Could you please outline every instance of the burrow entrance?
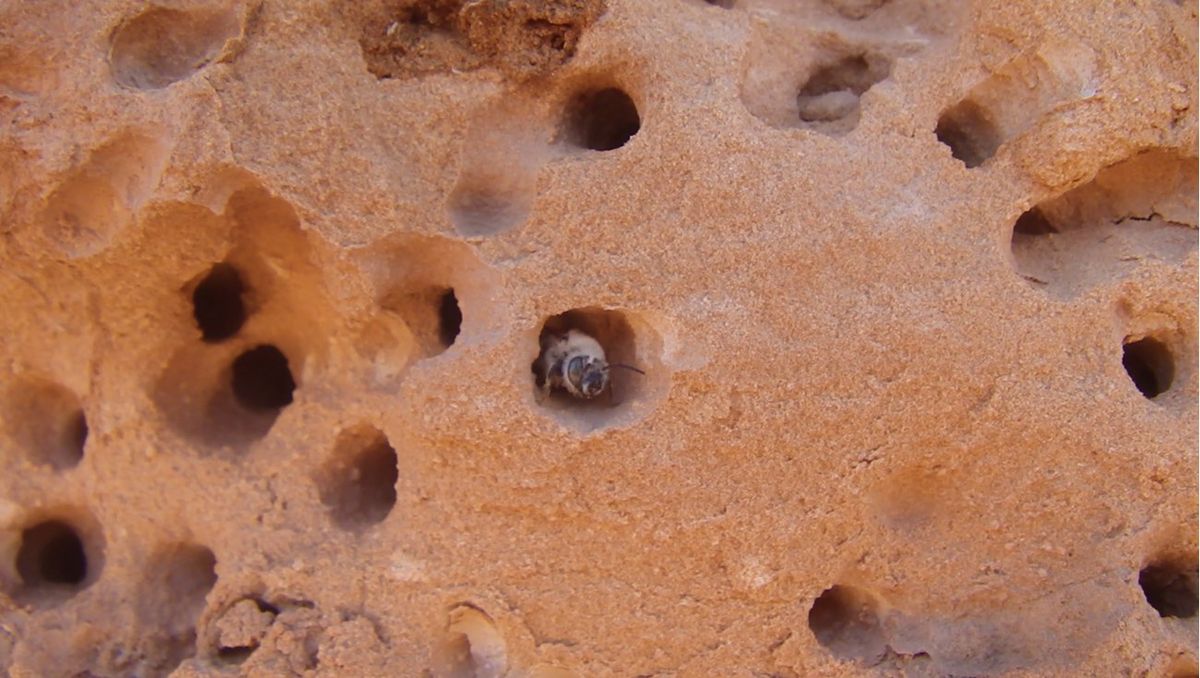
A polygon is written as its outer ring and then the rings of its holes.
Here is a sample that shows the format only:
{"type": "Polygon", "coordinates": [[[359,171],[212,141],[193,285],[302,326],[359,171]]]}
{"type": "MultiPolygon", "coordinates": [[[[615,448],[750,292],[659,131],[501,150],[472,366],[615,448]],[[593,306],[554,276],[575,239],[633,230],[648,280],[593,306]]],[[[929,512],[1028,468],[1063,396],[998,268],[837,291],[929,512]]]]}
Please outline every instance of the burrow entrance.
{"type": "Polygon", "coordinates": [[[1198,568],[1196,560],[1178,559],[1162,559],[1154,562],[1142,569],[1139,574],[1138,582],[1148,603],[1164,618],[1196,618],[1200,606],[1200,591],[1198,591],[1198,568]]]}
{"type": "Polygon", "coordinates": [[[1166,392],[1171,386],[1174,380],[1175,369],[1173,356],[1167,344],[1154,337],[1144,337],[1136,339],[1128,339],[1123,346],[1122,365],[1135,387],[1148,399],[1153,399],[1166,392]]]}
{"type": "MultiPolygon", "coordinates": [[[[669,377],[661,362],[661,340],[651,326],[634,313],[591,306],[574,309],[547,318],[539,329],[530,367],[533,397],[539,408],[566,426],[584,432],[631,422],[664,396],[669,386],[669,377]],[[607,387],[596,396],[589,399],[579,398],[553,385],[546,391],[546,379],[556,371],[552,353],[566,349],[568,341],[581,346],[580,337],[594,339],[609,366],[607,387]],[[642,374],[627,367],[637,368],[642,374]]],[[[559,361],[557,374],[562,374],[559,361]]]]}
{"type": "Polygon", "coordinates": [[[605,87],[597,89],[586,90],[578,94],[567,104],[563,122],[563,137],[568,144],[574,147],[597,151],[609,151],[617,149],[628,143],[640,131],[641,119],[636,104],[624,90],[616,87],[605,87]]]}
{"type": "Polygon", "coordinates": [[[344,530],[359,530],[383,521],[390,513],[397,500],[396,484],[399,476],[397,454],[384,433],[373,426],[359,426],[342,432],[337,441],[333,457],[324,465],[315,479],[322,503],[326,506],[333,522],[344,530]]]}
{"type": "Polygon", "coordinates": [[[0,557],[12,563],[9,567],[0,567],[0,582],[14,600],[37,605],[52,605],[71,597],[96,581],[103,566],[103,538],[99,527],[87,511],[61,511],[29,521],[10,535],[0,534],[0,557]],[[15,580],[3,575],[6,571],[16,576],[15,580]]]}

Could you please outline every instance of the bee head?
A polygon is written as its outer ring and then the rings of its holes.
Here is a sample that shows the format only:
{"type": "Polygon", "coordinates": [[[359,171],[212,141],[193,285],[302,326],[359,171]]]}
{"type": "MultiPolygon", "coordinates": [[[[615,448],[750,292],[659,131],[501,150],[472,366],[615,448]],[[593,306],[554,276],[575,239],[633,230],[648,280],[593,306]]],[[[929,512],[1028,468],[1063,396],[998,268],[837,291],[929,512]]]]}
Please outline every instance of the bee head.
{"type": "Polygon", "coordinates": [[[564,367],[566,373],[564,381],[567,388],[573,395],[586,399],[594,398],[604,391],[609,381],[608,367],[605,361],[588,355],[576,355],[568,360],[564,367]]]}

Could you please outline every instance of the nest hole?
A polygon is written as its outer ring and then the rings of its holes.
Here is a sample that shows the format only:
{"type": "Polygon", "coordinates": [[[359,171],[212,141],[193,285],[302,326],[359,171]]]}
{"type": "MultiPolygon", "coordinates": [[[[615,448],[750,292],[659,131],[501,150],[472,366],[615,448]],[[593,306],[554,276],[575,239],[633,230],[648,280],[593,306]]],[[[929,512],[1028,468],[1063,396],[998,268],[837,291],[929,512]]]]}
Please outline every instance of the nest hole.
{"type": "Polygon", "coordinates": [[[1058,232],[1054,226],[1041,211],[1035,207],[1023,213],[1016,221],[1013,228],[1014,237],[1019,236],[1043,236],[1058,232]]]}
{"type": "Polygon", "coordinates": [[[412,291],[395,292],[385,299],[382,305],[385,309],[397,313],[404,321],[416,342],[422,357],[428,358],[440,355],[453,345],[458,338],[462,329],[463,315],[457,294],[453,288],[439,285],[431,285],[412,291]]]}
{"type": "Polygon", "coordinates": [[[797,96],[798,111],[802,123],[819,130],[831,133],[844,133],[856,127],[861,113],[860,97],[869,89],[889,76],[891,72],[891,61],[884,56],[872,53],[861,53],[847,56],[824,65],[817,69],[801,88],[797,96]]]}
{"type": "Polygon", "coordinates": [[[334,457],[324,468],[318,480],[318,487],[322,502],[329,510],[334,523],[345,529],[358,529],[381,522],[388,516],[397,501],[396,484],[399,477],[397,453],[383,432],[373,427],[364,427],[345,432],[339,437],[334,457]]]}
{"type": "Polygon", "coordinates": [[[88,577],[88,560],[83,542],[75,528],[63,521],[51,520],[29,527],[22,533],[21,544],[17,557],[17,570],[25,586],[30,589],[53,587],[78,588],[88,577]]]}
{"type": "Polygon", "coordinates": [[[611,87],[581,93],[568,105],[565,123],[566,141],[577,147],[598,151],[609,151],[622,147],[639,132],[641,120],[636,105],[630,96],[619,88],[611,87]]]}
{"type": "Polygon", "coordinates": [[[935,131],[938,140],[950,148],[953,157],[963,162],[967,168],[976,168],[994,155],[1003,141],[1003,137],[993,121],[989,112],[983,106],[968,98],[944,111],[939,118],[935,131]]]}
{"type": "Polygon", "coordinates": [[[1139,572],[1138,582],[1148,603],[1164,618],[1196,618],[1200,602],[1198,587],[1198,568],[1196,562],[1186,563],[1170,561],[1151,563],[1139,572]]]}
{"type": "Polygon", "coordinates": [[[220,263],[213,266],[195,288],[192,297],[194,318],[205,342],[217,342],[235,336],[248,318],[244,298],[246,288],[241,275],[235,267],[227,263],[220,263]]]}
{"type": "Polygon", "coordinates": [[[240,30],[239,20],[231,9],[220,8],[181,10],[153,6],[124,22],[114,33],[109,58],[113,78],[124,87],[146,90],[159,89],[189,77],[215,59],[226,45],[240,30]]]}
{"type": "Polygon", "coordinates": [[[296,386],[286,355],[276,347],[271,345],[261,345],[244,352],[235,359],[232,366],[232,389],[237,402],[246,409],[258,412],[279,410],[292,403],[296,386]]]}
{"type": "Polygon", "coordinates": [[[629,426],[646,416],[668,395],[671,383],[671,370],[663,361],[663,342],[655,323],[641,314],[617,309],[589,306],[574,309],[546,318],[536,332],[528,334],[531,399],[539,411],[567,428],[586,435],[602,429],[629,426]],[[575,374],[570,374],[571,361],[564,359],[567,353],[577,356],[603,357],[604,363],[582,360],[574,362],[575,374]],[[568,389],[563,379],[571,379],[575,389],[568,389]],[[607,373],[607,384],[597,376],[607,373]]]}
{"type": "Polygon", "coordinates": [[[819,643],[839,659],[858,661],[868,665],[875,665],[885,656],[888,650],[879,614],[879,604],[875,597],[866,592],[850,586],[835,585],[825,591],[816,599],[808,615],[809,627],[819,643]]]}
{"type": "Polygon", "coordinates": [[[644,375],[615,365],[623,365],[645,370],[646,366],[637,364],[638,353],[636,333],[622,312],[593,307],[569,310],[549,318],[544,323],[539,334],[539,355],[531,365],[535,388],[540,395],[550,388],[545,403],[557,409],[571,409],[603,412],[641,395],[644,375]],[[549,355],[573,332],[578,332],[596,341],[603,352],[602,358],[609,364],[608,385],[598,396],[588,399],[577,397],[551,383],[547,386],[548,372],[558,372],[549,355]]]}
{"type": "Polygon", "coordinates": [[[1152,337],[1147,337],[1126,342],[1123,347],[1122,364],[1129,377],[1137,389],[1148,399],[1152,399],[1164,393],[1171,387],[1174,377],[1174,360],[1170,350],[1166,344],[1152,337]]]}

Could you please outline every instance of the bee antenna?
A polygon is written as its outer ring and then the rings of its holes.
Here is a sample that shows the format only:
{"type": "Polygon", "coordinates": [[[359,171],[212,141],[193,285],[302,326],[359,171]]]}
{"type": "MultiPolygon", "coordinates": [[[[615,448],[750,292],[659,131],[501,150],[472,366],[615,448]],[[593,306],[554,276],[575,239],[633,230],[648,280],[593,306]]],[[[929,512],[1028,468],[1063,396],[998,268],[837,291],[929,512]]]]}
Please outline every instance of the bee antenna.
{"type": "Polygon", "coordinates": [[[621,363],[610,363],[608,366],[609,368],[616,367],[624,368],[625,369],[636,372],[643,375],[647,374],[642,370],[633,366],[621,363]]]}

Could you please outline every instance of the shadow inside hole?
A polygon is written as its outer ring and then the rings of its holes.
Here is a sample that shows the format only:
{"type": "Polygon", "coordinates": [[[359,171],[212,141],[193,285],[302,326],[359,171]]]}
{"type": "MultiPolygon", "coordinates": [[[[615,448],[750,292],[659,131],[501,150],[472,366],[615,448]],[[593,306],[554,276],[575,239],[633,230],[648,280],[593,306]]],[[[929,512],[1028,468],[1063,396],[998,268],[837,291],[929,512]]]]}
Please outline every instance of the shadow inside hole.
{"type": "Polygon", "coordinates": [[[28,453],[33,461],[63,471],[77,466],[83,457],[89,430],[86,416],[76,395],[60,384],[40,377],[26,376],[18,379],[5,390],[0,414],[6,421],[15,442],[28,453]]]}
{"type": "Polygon", "coordinates": [[[1189,567],[1179,563],[1163,562],[1149,565],[1140,571],[1138,581],[1147,601],[1158,613],[1161,617],[1196,618],[1200,606],[1200,592],[1197,585],[1198,579],[1198,568],[1194,563],[1189,567]]]}
{"type": "Polygon", "coordinates": [[[217,636],[215,646],[215,655],[223,663],[234,665],[243,663],[256,651],[280,612],[279,608],[256,597],[239,599],[227,608],[215,623],[217,636]]]}
{"type": "Polygon", "coordinates": [[[217,649],[217,657],[223,662],[236,665],[243,663],[250,657],[259,645],[256,643],[252,646],[221,647],[217,649]]]}
{"type": "Polygon", "coordinates": [[[263,344],[241,351],[235,346],[218,347],[197,343],[183,346],[172,356],[154,386],[153,397],[159,411],[172,429],[204,447],[239,449],[267,435],[282,410],[292,402],[296,385],[289,358],[275,345],[263,344]]]}
{"type": "Polygon", "coordinates": [[[442,345],[447,348],[453,344],[460,332],[463,318],[456,294],[453,289],[449,289],[442,296],[439,306],[439,337],[442,345]]]}
{"type": "Polygon", "coordinates": [[[891,71],[891,61],[881,55],[862,53],[848,56],[819,68],[804,84],[797,96],[798,109],[801,121],[816,129],[833,133],[848,132],[857,125],[861,113],[860,99],[862,94],[889,76],[891,71]]]}
{"type": "Polygon", "coordinates": [[[823,592],[814,603],[808,615],[809,627],[820,644],[840,659],[853,660],[869,665],[878,664],[889,651],[879,617],[879,605],[877,600],[867,592],[848,586],[836,585],[823,592]]]}
{"type": "Polygon", "coordinates": [[[578,147],[599,151],[610,151],[623,146],[640,131],[640,118],[636,105],[627,93],[617,88],[607,88],[580,94],[568,105],[565,124],[565,137],[568,142],[578,147]]]}
{"type": "Polygon", "coordinates": [[[444,286],[428,286],[417,290],[397,292],[386,297],[381,305],[385,309],[396,313],[402,318],[415,339],[423,358],[429,358],[439,355],[452,346],[460,334],[463,316],[455,290],[444,286]]]}
{"type": "Polygon", "coordinates": [[[396,502],[396,486],[399,476],[397,454],[384,433],[371,426],[345,432],[339,437],[334,458],[324,469],[318,481],[318,487],[322,502],[329,508],[331,517],[337,526],[347,529],[358,529],[381,522],[388,516],[396,502]]]}
{"type": "Polygon", "coordinates": [[[220,263],[213,266],[208,273],[195,288],[192,296],[194,317],[205,342],[215,342],[232,337],[240,330],[246,320],[247,314],[243,296],[246,290],[241,276],[236,268],[226,263],[220,263]]]}
{"type": "Polygon", "coordinates": [[[1174,362],[1169,348],[1163,342],[1151,337],[1147,337],[1125,343],[1123,349],[1122,363],[1131,380],[1139,391],[1148,399],[1152,399],[1167,391],[1171,387],[1174,377],[1174,362]]]}
{"type": "Polygon", "coordinates": [[[1013,228],[1014,236],[1043,236],[1058,232],[1054,226],[1045,216],[1040,210],[1035,207],[1023,213],[1016,221],[1013,228]]]}
{"type": "Polygon", "coordinates": [[[966,99],[948,109],[940,116],[935,131],[938,140],[950,148],[953,157],[963,162],[967,168],[978,167],[995,154],[1003,140],[1001,133],[984,108],[970,99],[966,99]]]}
{"type": "Polygon", "coordinates": [[[89,432],[89,428],[85,413],[81,409],[71,417],[64,433],[64,439],[62,448],[65,452],[63,456],[71,466],[76,465],[83,457],[89,432]]]}
{"type": "Polygon", "coordinates": [[[32,590],[50,587],[61,587],[76,588],[86,580],[88,573],[88,561],[82,540],[72,526],[59,520],[50,520],[28,528],[23,532],[17,558],[17,570],[25,586],[32,590]]]}
{"type": "Polygon", "coordinates": [[[548,318],[539,332],[539,356],[531,365],[535,394],[543,406],[553,410],[583,413],[591,426],[598,425],[617,408],[637,398],[644,392],[646,376],[630,370],[619,368],[610,369],[608,375],[608,388],[592,399],[578,398],[558,388],[552,389],[547,398],[542,397],[546,368],[554,367],[541,360],[546,350],[571,331],[577,330],[598,342],[609,365],[622,364],[645,370],[647,366],[636,364],[637,354],[636,335],[622,312],[592,307],[571,310],[548,318]]]}
{"type": "Polygon", "coordinates": [[[258,412],[278,410],[292,403],[296,386],[286,356],[277,347],[270,345],[260,345],[241,354],[234,361],[232,367],[231,387],[237,402],[248,410],[258,412]]]}

